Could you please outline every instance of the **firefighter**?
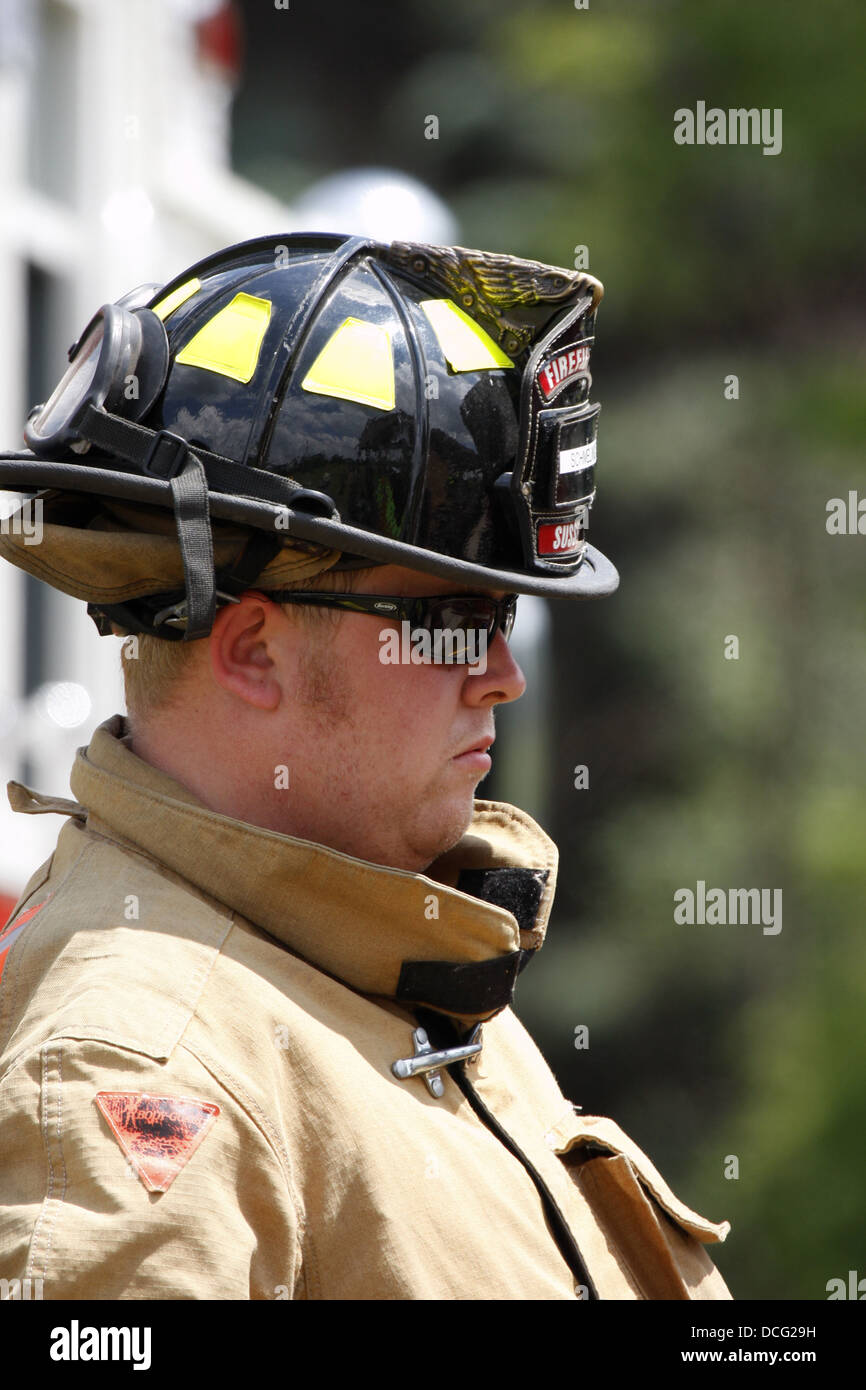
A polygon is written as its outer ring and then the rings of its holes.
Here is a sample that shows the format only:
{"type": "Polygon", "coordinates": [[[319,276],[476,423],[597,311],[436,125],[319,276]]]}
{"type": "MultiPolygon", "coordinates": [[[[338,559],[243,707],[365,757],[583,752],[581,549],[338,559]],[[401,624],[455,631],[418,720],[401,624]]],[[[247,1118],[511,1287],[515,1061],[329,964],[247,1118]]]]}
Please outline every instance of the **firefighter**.
{"type": "Polygon", "coordinates": [[[166,286],[146,285],[98,311],[71,350],[69,367],[51,398],[29,414],[25,450],[0,459],[0,485],[35,494],[44,509],[42,543],[27,546],[13,528],[0,541],[4,557],[85,603],[101,634],[120,634],[129,713],[104,723],[74,762],[70,801],[9,784],[15,810],[64,816],[55,853],[32,877],[0,939],[0,1276],[40,1281],[45,1299],[730,1299],[706,1248],[729,1231],[688,1209],[613,1119],[585,1115],[567,1099],[510,1005],[517,977],[544,943],[558,867],[556,845],[522,810],[473,795],[491,764],[495,706],[519,698],[526,682],[507,645],[519,594],[584,599],[613,593],[617,571],[588,540],[599,406],[590,403],[590,358],[601,285],[589,275],[469,249],[307,234],[245,242],[205,259],[166,286]]]}

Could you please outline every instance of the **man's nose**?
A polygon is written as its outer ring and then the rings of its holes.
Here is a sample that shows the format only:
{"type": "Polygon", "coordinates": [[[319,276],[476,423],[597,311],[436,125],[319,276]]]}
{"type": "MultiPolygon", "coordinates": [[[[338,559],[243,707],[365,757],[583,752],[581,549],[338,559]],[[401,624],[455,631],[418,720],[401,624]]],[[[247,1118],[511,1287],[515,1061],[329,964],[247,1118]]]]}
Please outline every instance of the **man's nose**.
{"type": "Polygon", "coordinates": [[[483,674],[469,672],[464,683],[463,697],[466,702],[479,707],[488,707],[495,704],[511,702],[519,698],[524,693],[527,683],[521,668],[517,663],[502,632],[498,630],[493,640],[488,646],[486,654],[486,669],[483,674]]]}

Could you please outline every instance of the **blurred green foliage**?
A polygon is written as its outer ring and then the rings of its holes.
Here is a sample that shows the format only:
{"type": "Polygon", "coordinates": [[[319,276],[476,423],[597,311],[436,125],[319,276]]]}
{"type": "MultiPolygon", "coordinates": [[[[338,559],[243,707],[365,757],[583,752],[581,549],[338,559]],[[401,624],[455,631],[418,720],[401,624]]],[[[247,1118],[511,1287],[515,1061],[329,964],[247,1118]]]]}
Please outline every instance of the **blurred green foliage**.
{"type": "MultiPolygon", "coordinates": [[[[603,407],[598,494],[591,537],[621,568],[621,591],[599,605],[552,605],[555,682],[549,778],[553,833],[563,854],[558,902],[545,950],[521,978],[516,1005],[569,1094],[589,1112],[611,1113],[647,1149],[685,1201],[734,1227],[726,1246],[711,1249],[737,1298],[825,1298],[827,1280],[866,1268],[861,1234],[866,1216],[866,941],[862,928],[866,882],[865,537],[827,535],[826,502],[865,487],[864,121],[862,91],[866,9],[853,1],[743,3],[739,0],[594,0],[581,12],[565,1],[329,4],[326,34],[313,0],[297,0],[281,20],[248,0],[248,75],[235,107],[237,167],[289,198],[321,174],[360,163],[400,167],[436,188],[458,215],[463,243],[571,265],[576,245],[589,247],[589,268],[606,283],[593,370],[603,407]],[[676,108],[706,106],[782,108],[783,152],[766,157],[759,146],[677,146],[672,138],[676,108]],[[676,925],[672,894],[702,879],[710,886],[782,888],[783,930],[770,936],[758,925],[676,925]],[[590,789],[574,790],[573,767],[589,764],[590,789]],[[424,117],[439,115],[440,139],[424,140],[424,117]],[[573,1048],[576,1025],[590,1025],[590,1049],[573,1048]],[[739,637],[739,660],[724,659],[727,635],[739,637]],[[725,399],[725,378],[738,376],[739,398],[725,399]],[[739,1158],[739,1178],[725,1178],[727,1156],[739,1158]]],[[[492,784],[484,792],[521,802],[521,786],[492,784]]]]}

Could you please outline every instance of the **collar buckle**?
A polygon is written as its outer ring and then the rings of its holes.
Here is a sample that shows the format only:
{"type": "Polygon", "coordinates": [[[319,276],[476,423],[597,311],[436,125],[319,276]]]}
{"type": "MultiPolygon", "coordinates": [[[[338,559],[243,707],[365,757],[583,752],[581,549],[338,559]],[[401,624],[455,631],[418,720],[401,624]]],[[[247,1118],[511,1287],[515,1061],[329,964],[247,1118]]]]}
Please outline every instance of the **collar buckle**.
{"type": "Polygon", "coordinates": [[[392,1064],[392,1072],[400,1081],[422,1074],[430,1094],[437,1100],[444,1095],[444,1084],[439,1069],[461,1060],[474,1061],[482,1050],[481,1025],[477,1023],[470,1036],[470,1040],[464,1045],[438,1050],[433,1048],[424,1029],[419,1027],[412,1032],[415,1054],[412,1058],[399,1059],[392,1064]]]}

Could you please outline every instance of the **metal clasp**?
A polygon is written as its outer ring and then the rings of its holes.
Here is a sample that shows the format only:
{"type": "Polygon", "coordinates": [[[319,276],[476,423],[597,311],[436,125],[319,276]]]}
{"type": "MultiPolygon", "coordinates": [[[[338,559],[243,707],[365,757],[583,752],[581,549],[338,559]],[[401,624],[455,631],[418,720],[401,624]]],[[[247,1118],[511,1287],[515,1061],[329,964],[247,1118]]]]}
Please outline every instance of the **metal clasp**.
{"type": "MultiPolygon", "coordinates": [[[[188,601],[185,597],[177,603],[159,611],[152,620],[152,626],[156,628],[164,624],[171,627],[185,629],[188,621],[187,608],[188,601]]],[[[216,598],[225,602],[240,603],[240,597],[216,590],[216,598]]]]}
{"type": "Polygon", "coordinates": [[[432,1096],[439,1100],[444,1094],[444,1085],[439,1068],[460,1060],[474,1060],[480,1054],[483,1044],[480,1040],[481,1025],[477,1024],[467,1044],[442,1050],[435,1050],[430,1043],[426,1031],[419,1027],[412,1032],[415,1054],[412,1058],[399,1059],[392,1064],[392,1073],[399,1079],[409,1079],[417,1075],[422,1075],[432,1096]]]}

